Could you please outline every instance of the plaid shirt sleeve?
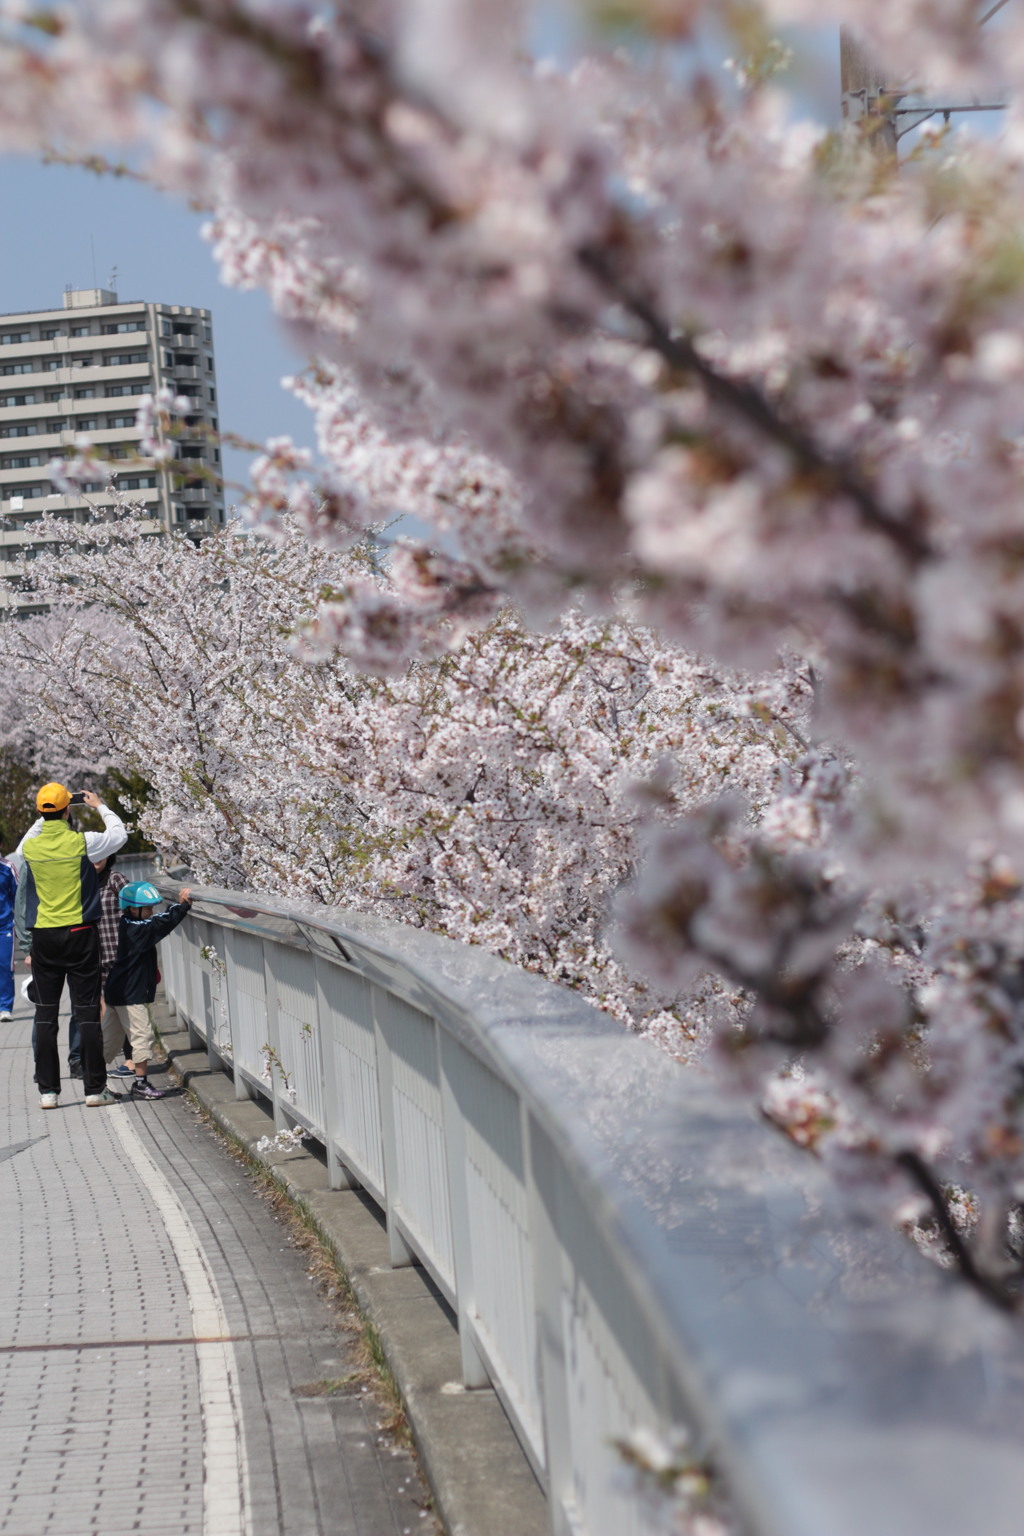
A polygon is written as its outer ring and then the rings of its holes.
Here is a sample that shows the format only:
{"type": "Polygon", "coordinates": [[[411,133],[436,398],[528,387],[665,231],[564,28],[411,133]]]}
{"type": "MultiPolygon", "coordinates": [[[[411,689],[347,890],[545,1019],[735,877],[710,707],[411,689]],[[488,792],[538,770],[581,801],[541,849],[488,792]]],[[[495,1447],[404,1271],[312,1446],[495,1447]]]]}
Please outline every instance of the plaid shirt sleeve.
{"type": "Polygon", "coordinates": [[[113,870],[101,892],[101,914],[98,925],[101,950],[101,969],[104,981],[116,957],[120,916],[118,904],[118,896],[121,889],[130,882],[113,870]]]}

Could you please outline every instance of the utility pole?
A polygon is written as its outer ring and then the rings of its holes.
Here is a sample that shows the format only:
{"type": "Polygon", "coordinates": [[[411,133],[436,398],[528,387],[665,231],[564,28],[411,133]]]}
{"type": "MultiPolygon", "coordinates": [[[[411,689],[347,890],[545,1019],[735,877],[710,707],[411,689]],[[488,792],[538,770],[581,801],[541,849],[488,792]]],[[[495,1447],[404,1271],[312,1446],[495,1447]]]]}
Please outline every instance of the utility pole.
{"type": "Polygon", "coordinates": [[[858,123],[880,154],[895,158],[897,153],[897,133],[894,109],[898,100],[880,65],[869,55],[859,37],[848,26],[842,26],[840,36],[842,114],[845,121],[858,123]]]}
{"type": "MultiPolygon", "coordinates": [[[[856,32],[845,26],[840,31],[842,114],[844,121],[857,123],[880,155],[896,160],[899,140],[930,119],[940,117],[948,124],[954,114],[989,113],[1006,109],[1011,99],[1009,91],[1002,87],[991,87],[981,96],[962,98],[947,92],[937,97],[922,89],[920,82],[897,82],[887,74],[884,65],[873,58],[856,32]]],[[[985,26],[1012,1],[996,0],[978,19],[979,27],[985,26]]]]}

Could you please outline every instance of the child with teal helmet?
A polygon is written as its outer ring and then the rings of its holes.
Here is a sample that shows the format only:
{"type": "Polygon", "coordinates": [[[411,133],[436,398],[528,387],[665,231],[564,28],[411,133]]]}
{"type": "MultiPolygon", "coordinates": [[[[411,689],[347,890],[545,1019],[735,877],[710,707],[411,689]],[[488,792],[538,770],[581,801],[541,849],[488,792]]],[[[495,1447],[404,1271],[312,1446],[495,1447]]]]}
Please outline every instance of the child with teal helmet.
{"type": "Polygon", "coordinates": [[[163,912],[156,910],[164,903],[160,892],[151,882],[137,881],[125,886],[119,894],[120,915],[117,956],[107,978],[104,993],[106,1012],[104,1016],[104,1035],[112,1040],[123,1031],[130,1036],[135,1073],[131,1096],[141,1098],[159,1098],[164,1095],[148,1082],[148,1063],[154,1044],[149,1008],[155,997],[158,976],[156,958],[156,945],[187,916],[192,906],[190,889],[181,888],[178,902],[163,912]]]}

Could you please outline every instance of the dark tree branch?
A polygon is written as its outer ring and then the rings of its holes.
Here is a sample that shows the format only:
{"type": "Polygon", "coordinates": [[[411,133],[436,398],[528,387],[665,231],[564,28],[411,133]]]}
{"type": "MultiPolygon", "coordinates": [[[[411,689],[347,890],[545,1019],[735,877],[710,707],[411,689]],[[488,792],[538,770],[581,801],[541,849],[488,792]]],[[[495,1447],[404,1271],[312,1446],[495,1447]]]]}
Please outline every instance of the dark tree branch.
{"type": "Polygon", "coordinates": [[[918,1153],[909,1150],[896,1154],[895,1159],[927,1199],[962,1276],[989,1301],[1004,1311],[1014,1311],[1018,1308],[1016,1298],[978,1269],[972,1253],[954,1224],[941,1188],[932,1171],[918,1153]]]}
{"type": "Polygon", "coordinates": [[[880,501],[854,465],[827,453],[803,428],[784,419],[757,387],[725,376],[703,357],[689,337],[674,334],[647,299],[619,276],[607,256],[595,247],[582,247],[576,254],[582,267],[643,326],[649,344],[673,369],[697,376],[711,399],[758,429],[771,440],[783,447],[802,468],[819,476],[856,506],[865,524],[890,540],[911,564],[919,564],[931,559],[935,553],[927,541],[911,524],[890,512],[880,501]]]}

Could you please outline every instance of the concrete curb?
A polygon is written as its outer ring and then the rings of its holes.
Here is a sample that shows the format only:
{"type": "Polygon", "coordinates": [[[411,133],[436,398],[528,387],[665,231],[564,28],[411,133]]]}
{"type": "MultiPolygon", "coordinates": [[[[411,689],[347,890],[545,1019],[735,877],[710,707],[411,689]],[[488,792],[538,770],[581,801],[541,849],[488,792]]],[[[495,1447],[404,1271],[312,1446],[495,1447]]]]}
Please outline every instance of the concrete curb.
{"type": "Polygon", "coordinates": [[[326,1167],[307,1151],[256,1153],[256,1142],[274,1131],[272,1114],[257,1100],[235,1100],[233,1083],[223,1072],[211,1070],[206,1052],[195,1050],[161,995],[151,1010],[174,1077],[191,1090],[214,1120],[270,1170],[292,1198],[315,1218],[351,1284],[363,1313],[379,1333],[389,1367],[399,1387],[424,1472],[447,1536],[547,1536],[549,1526],[546,1500],[493,1389],[463,1389],[458,1338],[453,1314],[423,1269],[417,1267],[391,1268],[382,1214],[358,1191],[329,1189],[326,1167]]]}

